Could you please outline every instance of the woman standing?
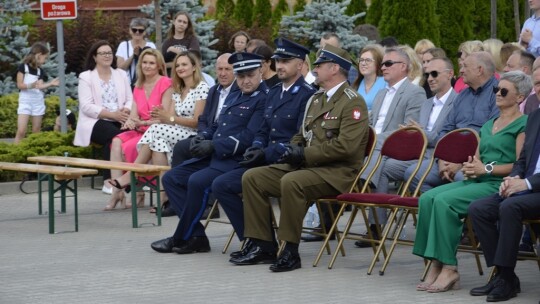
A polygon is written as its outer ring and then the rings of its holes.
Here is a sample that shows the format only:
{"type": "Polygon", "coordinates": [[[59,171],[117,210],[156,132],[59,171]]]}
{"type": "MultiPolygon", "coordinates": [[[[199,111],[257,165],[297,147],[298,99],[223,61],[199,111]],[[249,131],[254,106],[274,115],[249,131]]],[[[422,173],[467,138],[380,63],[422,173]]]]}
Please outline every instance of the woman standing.
{"type": "MultiPolygon", "coordinates": [[[[111,149],[111,160],[116,161],[134,162],[137,157],[137,144],[142,137],[145,131],[154,123],[159,123],[159,120],[152,118],[151,113],[156,107],[162,107],[169,110],[172,92],[171,85],[171,80],[165,76],[165,65],[163,57],[160,52],[154,49],[146,49],[141,53],[137,68],[137,73],[138,77],[133,94],[134,100],[129,117],[125,122],[122,127],[126,132],[120,134],[113,139],[111,149]]],[[[124,199],[124,192],[118,189],[113,189],[113,195],[109,203],[105,208],[106,211],[114,209],[118,202],[122,202],[123,207],[125,208],[124,199]]],[[[111,170],[112,179],[122,176],[121,170],[111,170]]],[[[121,188],[115,181],[110,183],[117,188],[121,188]]]]}
{"type": "Polygon", "coordinates": [[[452,183],[437,187],[422,194],[419,201],[419,212],[416,237],[414,243],[413,254],[432,260],[432,266],[424,282],[417,286],[417,290],[425,290],[433,293],[446,291],[458,287],[460,276],[458,272],[456,255],[463,226],[462,219],[466,216],[469,204],[476,199],[484,197],[497,192],[502,181],[511,171],[513,163],[518,157],[524,142],[527,116],[522,115],[519,109],[519,104],[529,95],[532,88],[532,83],[529,76],[520,71],[505,73],[499,83],[499,87],[493,87],[496,94],[496,104],[500,111],[500,116],[485,122],[480,131],[480,141],[475,157],[469,157],[469,161],[464,164],[462,170],[466,180],[452,183]]]}
{"type": "Polygon", "coordinates": [[[250,40],[250,36],[245,32],[243,31],[239,31],[232,35],[232,36],[228,43],[230,49],[234,52],[245,52],[246,50],[247,45],[250,40]]]}
{"type": "MultiPolygon", "coordinates": [[[[117,68],[116,61],[111,45],[106,41],[98,41],[91,46],[86,59],[85,70],[79,76],[78,94],[79,98],[79,108],[78,121],[73,145],[87,147],[91,142],[101,145],[103,149],[103,160],[110,160],[110,147],[112,139],[122,132],[121,128],[128,118],[132,105],[133,97],[129,81],[125,72],[117,68]]],[[[106,186],[111,174],[109,170],[104,170],[104,190],[111,189],[106,186]]]]}
{"type": "Polygon", "coordinates": [[[262,73],[262,78],[267,86],[271,88],[275,85],[280,82],[280,81],[276,72],[275,64],[274,59],[272,59],[274,52],[270,47],[266,45],[262,45],[254,49],[252,53],[259,55],[263,57],[261,69],[262,73]]]}
{"type": "Polygon", "coordinates": [[[384,54],[384,50],[380,45],[372,44],[364,47],[361,51],[359,57],[359,73],[358,77],[353,83],[352,87],[357,89],[358,93],[364,98],[369,112],[371,110],[375,96],[379,90],[385,88],[386,84],[382,75],[381,65],[384,54]]]}
{"type": "Polygon", "coordinates": [[[167,75],[171,75],[171,69],[173,66],[173,61],[177,55],[184,51],[190,51],[200,53],[199,41],[195,34],[194,25],[188,13],[183,11],[180,11],[174,15],[171,25],[167,34],[167,38],[162,45],[162,52],[164,56],[167,68],[167,75]]]}
{"type": "Polygon", "coordinates": [[[136,71],[136,67],[139,55],[146,48],[156,48],[155,43],[145,40],[145,33],[148,26],[147,20],[142,18],[133,18],[130,23],[130,28],[129,32],[132,39],[121,42],[118,47],[116,53],[117,63],[119,68],[127,71],[132,88],[134,87],[137,78],[136,71]]]}
{"type": "MultiPolygon", "coordinates": [[[[172,95],[173,102],[169,109],[164,107],[155,107],[151,113],[153,119],[160,122],[149,127],[138,143],[139,153],[134,163],[147,163],[150,161],[155,165],[167,165],[171,162],[169,160],[175,144],[180,140],[197,134],[197,129],[198,117],[203,111],[208,93],[209,89],[208,85],[203,80],[199,63],[196,55],[189,52],[183,52],[178,55],[175,60],[175,72],[172,85],[174,91],[172,95]]],[[[128,172],[111,183],[122,188],[129,184],[130,177],[128,172]]]]}

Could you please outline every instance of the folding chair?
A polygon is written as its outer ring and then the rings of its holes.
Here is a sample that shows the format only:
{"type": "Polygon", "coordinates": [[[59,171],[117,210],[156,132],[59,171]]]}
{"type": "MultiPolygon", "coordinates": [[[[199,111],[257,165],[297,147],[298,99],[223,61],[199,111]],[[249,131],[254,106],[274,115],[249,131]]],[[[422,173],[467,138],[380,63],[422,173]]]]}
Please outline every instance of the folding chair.
{"type": "MultiPolygon", "coordinates": [[[[462,163],[467,161],[469,156],[475,155],[479,140],[477,133],[472,129],[462,128],[450,132],[440,139],[436,145],[427,169],[420,179],[419,184],[412,196],[413,197],[399,197],[391,199],[389,203],[393,211],[390,217],[392,221],[396,222],[396,227],[392,244],[381,268],[378,274],[383,275],[393,252],[397,244],[414,245],[412,241],[398,239],[401,233],[409,215],[413,216],[415,223],[418,212],[418,207],[420,187],[437,159],[443,160],[454,163],[462,163]],[[398,219],[398,213],[402,214],[398,219]]],[[[468,230],[468,236],[471,241],[469,246],[460,245],[459,251],[474,253],[480,275],[483,274],[479,256],[480,252],[473,231],[470,221],[465,220],[468,230]]],[[[431,264],[430,260],[426,265],[422,278],[424,279],[431,264]]],[[[376,261],[372,261],[369,271],[370,273],[373,268],[376,261]]]]}
{"type": "MultiPolygon", "coordinates": [[[[345,239],[365,240],[370,242],[375,253],[382,251],[386,258],[386,250],[384,246],[384,240],[390,229],[391,225],[390,221],[385,225],[381,241],[375,240],[369,227],[369,222],[366,210],[368,208],[375,212],[374,207],[385,207],[393,209],[387,205],[389,200],[393,198],[406,196],[412,179],[419,169],[427,147],[427,139],[424,133],[421,129],[414,127],[406,127],[391,133],[384,142],[374,167],[368,176],[365,182],[364,187],[368,185],[381,164],[383,157],[404,161],[419,160],[418,164],[410,177],[404,184],[398,194],[376,193],[364,193],[367,191],[362,191],[362,193],[347,193],[336,196],[339,203],[343,205],[352,205],[352,210],[351,215],[346,225],[338,244],[337,249],[341,247],[345,239]],[[359,209],[362,213],[368,234],[368,239],[355,236],[349,232],[359,209]],[[376,248],[377,243],[379,248],[376,248]]],[[[331,269],[337,257],[337,250],[333,255],[328,267],[331,269]]],[[[381,236],[380,225],[375,215],[375,222],[378,234],[381,236]]],[[[378,259],[378,254],[375,254],[374,260],[378,259]]]]}
{"type": "MultiPolygon", "coordinates": [[[[204,224],[204,226],[205,230],[208,226],[210,222],[214,222],[224,224],[231,224],[229,220],[218,219],[214,219],[212,218],[214,214],[218,209],[218,200],[216,199],[212,207],[204,224]]],[[[222,254],[226,253],[230,245],[235,234],[235,230],[233,229],[232,229],[222,250],[222,254]]]]}
{"type": "MultiPolygon", "coordinates": [[[[336,240],[339,241],[340,235],[337,226],[339,219],[344,213],[346,206],[345,204],[341,204],[337,214],[335,216],[332,208],[328,208],[330,212],[330,216],[333,224],[327,232],[324,221],[321,221],[322,232],[319,234],[325,237],[325,239],[312,265],[316,267],[322,256],[325,248],[330,255],[329,242],[333,234],[336,236],[336,240]]],[[[375,130],[371,127],[369,127],[368,143],[367,143],[365,151],[365,160],[350,188],[349,193],[353,193],[357,192],[364,193],[368,187],[366,183],[359,189],[359,180],[366,169],[371,160],[376,143],[376,138],[377,136],[375,130]]],[[[338,204],[337,196],[329,197],[320,198],[316,202],[319,213],[321,215],[321,204],[325,203],[329,205],[338,204]]],[[[342,256],[345,256],[345,250],[343,246],[339,247],[342,253],[342,256]]]]}

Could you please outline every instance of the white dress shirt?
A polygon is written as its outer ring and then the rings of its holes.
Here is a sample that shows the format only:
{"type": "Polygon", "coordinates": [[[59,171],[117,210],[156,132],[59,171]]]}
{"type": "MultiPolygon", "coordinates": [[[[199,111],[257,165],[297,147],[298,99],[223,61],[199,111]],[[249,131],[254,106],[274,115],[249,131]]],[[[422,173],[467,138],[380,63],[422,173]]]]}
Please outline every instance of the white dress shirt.
{"type": "Polygon", "coordinates": [[[383,133],[382,132],[383,126],[390,106],[397,91],[403,83],[407,78],[408,77],[404,77],[403,79],[398,82],[394,85],[386,88],[387,92],[385,95],[384,99],[375,124],[375,130],[377,134],[383,133]]]}

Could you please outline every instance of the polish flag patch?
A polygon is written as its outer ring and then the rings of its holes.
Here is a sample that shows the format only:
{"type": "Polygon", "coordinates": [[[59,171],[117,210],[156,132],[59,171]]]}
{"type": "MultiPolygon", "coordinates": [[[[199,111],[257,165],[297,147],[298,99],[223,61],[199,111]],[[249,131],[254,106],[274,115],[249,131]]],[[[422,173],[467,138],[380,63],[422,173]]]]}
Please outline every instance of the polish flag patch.
{"type": "Polygon", "coordinates": [[[361,113],[359,109],[354,109],[353,112],[353,119],[355,120],[359,120],[361,117],[361,113]]]}

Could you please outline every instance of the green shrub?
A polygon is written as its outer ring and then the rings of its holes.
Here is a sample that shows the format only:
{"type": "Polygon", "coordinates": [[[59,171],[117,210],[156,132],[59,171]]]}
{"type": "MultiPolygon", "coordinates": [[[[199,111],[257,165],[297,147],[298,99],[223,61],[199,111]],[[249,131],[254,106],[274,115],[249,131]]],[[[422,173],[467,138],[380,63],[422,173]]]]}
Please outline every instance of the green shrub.
{"type": "MultiPolygon", "coordinates": [[[[0,161],[5,162],[26,163],[29,156],[62,156],[66,152],[72,157],[91,158],[91,147],[79,147],[73,146],[74,132],[64,134],[57,132],[50,131],[35,134],[31,134],[17,145],[0,141],[0,161]]],[[[0,182],[19,180],[25,175],[23,173],[11,171],[0,171],[0,182]]]]}
{"type": "MultiPolygon", "coordinates": [[[[12,138],[15,136],[17,128],[18,93],[0,96],[0,138],[12,138]]],[[[49,126],[54,126],[57,115],[56,114],[56,110],[59,106],[59,97],[51,95],[46,97],[45,101],[46,105],[46,111],[44,119],[43,118],[42,128],[49,126]]],[[[66,102],[67,104],[67,108],[73,110],[71,111],[76,112],[78,105],[77,101],[68,98],[66,102]]],[[[31,131],[31,128],[27,129],[31,131]]]]}

